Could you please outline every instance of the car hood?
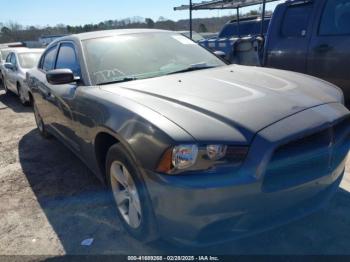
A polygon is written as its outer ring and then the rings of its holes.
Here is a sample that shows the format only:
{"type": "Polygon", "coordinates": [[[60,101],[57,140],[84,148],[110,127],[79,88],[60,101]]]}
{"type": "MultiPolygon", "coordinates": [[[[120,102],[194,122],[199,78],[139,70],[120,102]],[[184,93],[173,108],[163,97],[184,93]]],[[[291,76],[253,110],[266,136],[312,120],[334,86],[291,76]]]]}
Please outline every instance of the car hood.
{"type": "Polygon", "coordinates": [[[248,144],[257,132],[270,125],[280,120],[303,110],[323,104],[334,102],[340,102],[342,96],[340,91],[327,82],[298,73],[272,69],[232,65],[222,67],[166,76],[155,78],[122,83],[105,86],[100,86],[103,90],[124,96],[152,109],[175,123],[192,135],[196,140],[205,141],[233,141],[239,144],[248,144]]]}

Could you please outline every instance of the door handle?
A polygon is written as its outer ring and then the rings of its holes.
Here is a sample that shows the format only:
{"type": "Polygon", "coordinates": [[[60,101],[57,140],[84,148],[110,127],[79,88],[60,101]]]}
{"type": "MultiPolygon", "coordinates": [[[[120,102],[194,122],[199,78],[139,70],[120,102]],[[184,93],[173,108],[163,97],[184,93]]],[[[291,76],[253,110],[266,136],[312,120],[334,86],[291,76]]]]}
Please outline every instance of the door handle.
{"type": "Polygon", "coordinates": [[[323,53],[331,51],[333,48],[333,47],[327,44],[321,44],[317,46],[314,49],[316,52],[323,53]]]}

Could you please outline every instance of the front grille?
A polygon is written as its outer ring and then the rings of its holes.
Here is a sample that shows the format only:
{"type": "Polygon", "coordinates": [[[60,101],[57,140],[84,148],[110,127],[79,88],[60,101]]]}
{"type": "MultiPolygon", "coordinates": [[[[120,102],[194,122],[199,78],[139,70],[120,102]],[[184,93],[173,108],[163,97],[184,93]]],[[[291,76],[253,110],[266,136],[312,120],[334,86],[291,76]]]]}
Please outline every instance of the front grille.
{"type": "Polygon", "coordinates": [[[303,184],[329,174],[333,170],[344,160],[350,147],[350,119],[349,117],[334,125],[307,136],[295,140],[281,146],[275,150],[266,171],[263,183],[263,190],[266,192],[272,192],[303,184]]]}

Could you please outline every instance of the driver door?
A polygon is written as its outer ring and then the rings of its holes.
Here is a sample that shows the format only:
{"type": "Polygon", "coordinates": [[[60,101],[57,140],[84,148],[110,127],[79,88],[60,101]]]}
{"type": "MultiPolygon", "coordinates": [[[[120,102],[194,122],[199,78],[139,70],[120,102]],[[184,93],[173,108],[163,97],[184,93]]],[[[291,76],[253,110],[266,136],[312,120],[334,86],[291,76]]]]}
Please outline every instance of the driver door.
{"type": "MultiPolygon", "coordinates": [[[[75,102],[78,89],[77,83],[69,83],[71,84],[55,85],[49,84],[50,88],[50,101],[52,108],[51,112],[53,113],[50,123],[53,128],[57,133],[74,151],[79,152],[80,148],[77,135],[76,134],[79,130],[76,124],[74,114],[75,102]]],[[[75,46],[73,42],[61,42],[59,46],[56,60],[55,69],[70,69],[76,77],[81,77],[80,65],[75,46]]]]}
{"type": "Polygon", "coordinates": [[[312,40],[309,47],[308,66],[308,74],[324,79],[338,86],[343,90],[347,104],[350,106],[350,78],[349,74],[350,48],[350,0],[327,0],[320,7],[318,11],[319,23],[317,30],[314,30],[312,40]]]}

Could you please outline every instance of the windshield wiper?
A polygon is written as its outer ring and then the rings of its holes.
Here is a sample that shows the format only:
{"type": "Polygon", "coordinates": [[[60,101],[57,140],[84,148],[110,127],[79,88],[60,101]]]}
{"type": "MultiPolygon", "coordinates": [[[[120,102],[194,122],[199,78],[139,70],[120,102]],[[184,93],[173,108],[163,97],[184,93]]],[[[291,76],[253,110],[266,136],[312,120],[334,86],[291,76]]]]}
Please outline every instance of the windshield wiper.
{"type": "Polygon", "coordinates": [[[194,71],[199,70],[213,68],[217,66],[212,66],[208,65],[205,63],[199,63],[197,64],[193,64],[186,68],[175,71],[168,73],[167,74],[167,75],[179,73],[194,71]]]}
{"type": "Polygon", "coordinates": [[[117,83],[126,82],[136,80],[138,79],[134,77],[125,77],[117,80],[106,82],[99,83],[98,85],[105,85],[117,83]]]}

